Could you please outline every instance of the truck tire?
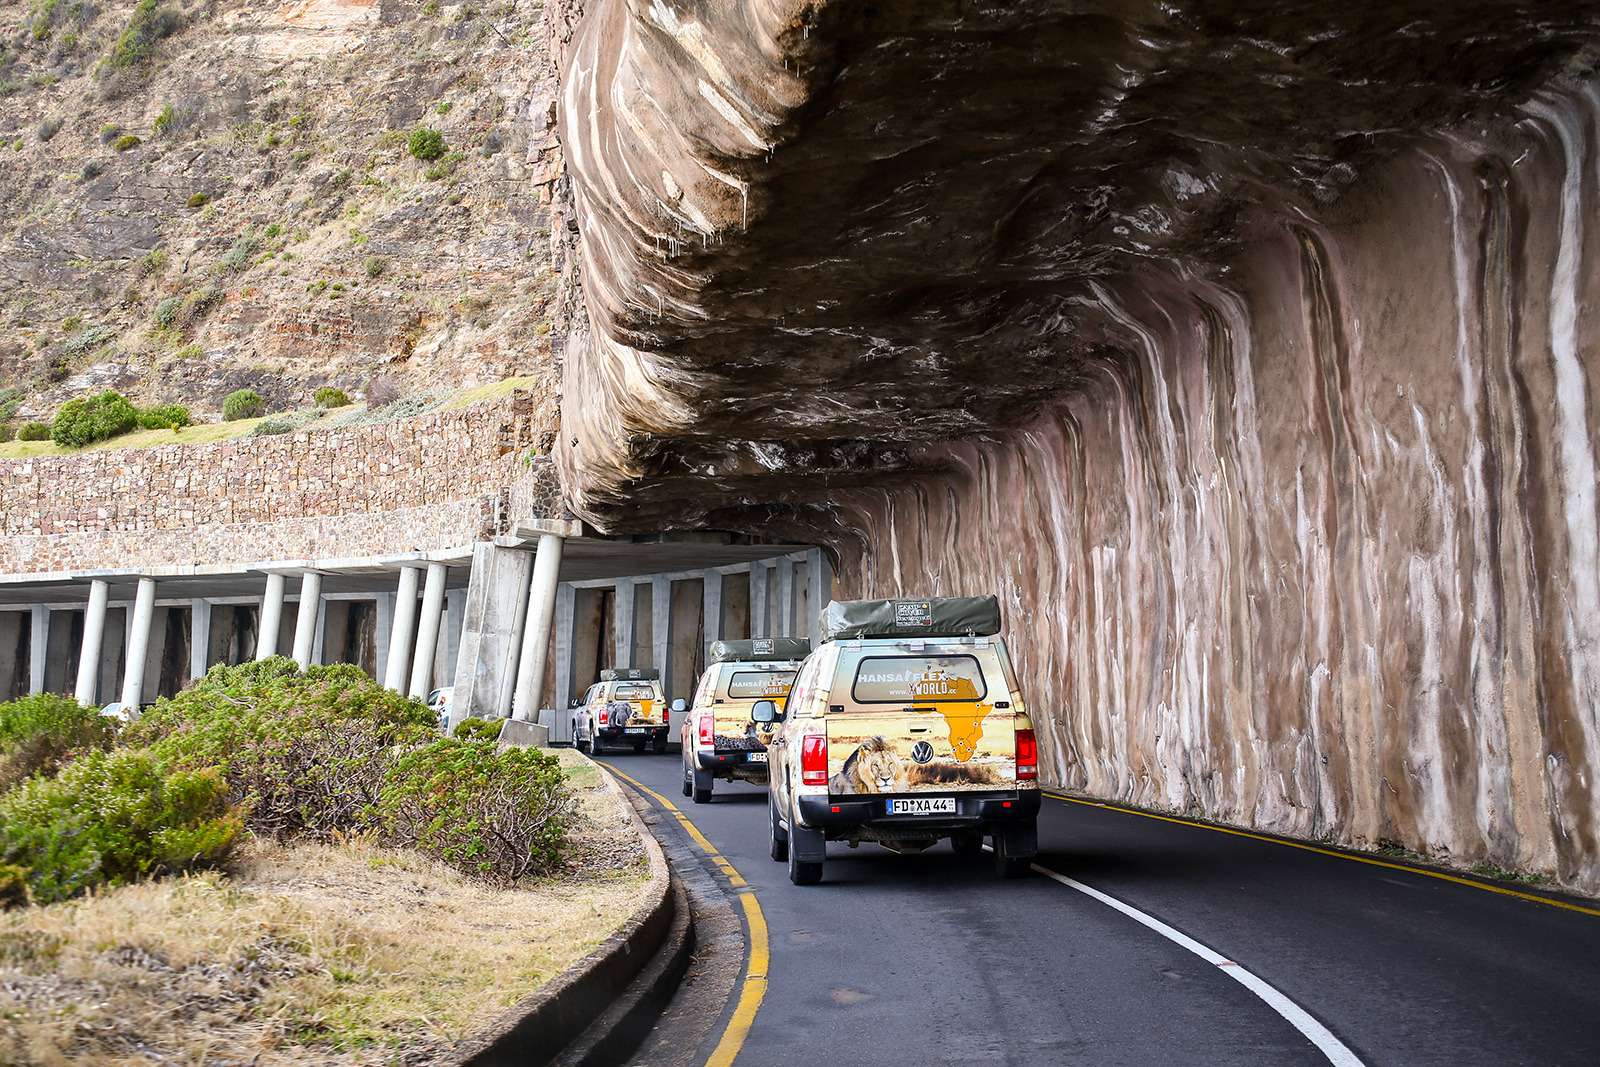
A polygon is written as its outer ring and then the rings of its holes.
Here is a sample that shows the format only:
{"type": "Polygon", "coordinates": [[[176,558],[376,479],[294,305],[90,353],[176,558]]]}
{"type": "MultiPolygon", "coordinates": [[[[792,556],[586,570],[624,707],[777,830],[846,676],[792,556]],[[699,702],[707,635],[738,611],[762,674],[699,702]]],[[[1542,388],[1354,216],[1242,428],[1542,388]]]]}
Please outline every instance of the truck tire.
{"type": "Polygon", "coordinates": [[[641,738],[632,742],[632,749],[637,754],[642,754],[647,743],[647,739],[641,738]]]}
{"type": "Polygon", "coordinates": [[[769,855],[772,860],[778,862],[786,862],[789,857],[789,843],[788,832],[780,825],[775,803],[769,793],[769,822],[770,826],[769,847],[769,855]]]}
{"type": "Polygon", "coordinates": [[[1004,879],[1015,879],[1025,876],[1029,871],[1031,863],[1037,853],[1037,836],[1036,823],[1032,822],[997,831],[993,837],[994,858],[997,875],[1004,879]]]}
{"type": "Polygon", "coordinates": [[[956,855],[965,859],[971,859],[981,855],[983,848],[983,836],[979,831],[955,833],[951,838],[951,846],[956,855]]]}
{"type": "Polygon", "coordinates": [[[656,754],[665,754],[668,746],[668,731],[664,729],[656,733],[651,750],[656,754]]]}
{"type": "Polygon", "coordinates": [[[689,797],[692,793],[692,781],[690,769],[686,765],[683,769],[681,786],[683,797],[689,797]]]}

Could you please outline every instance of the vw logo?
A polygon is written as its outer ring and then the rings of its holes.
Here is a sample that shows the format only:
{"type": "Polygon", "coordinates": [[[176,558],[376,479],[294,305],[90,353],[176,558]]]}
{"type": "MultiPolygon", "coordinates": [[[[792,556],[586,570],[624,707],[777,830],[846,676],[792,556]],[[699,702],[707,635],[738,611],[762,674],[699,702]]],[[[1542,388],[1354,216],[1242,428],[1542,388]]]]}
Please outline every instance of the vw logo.
{"type": "Polygon", "coordinates": [[[918,764],[928,764],[934,757],[934,749],[928,741],[917,741],[911,750],[911,758],[918,764]]]}

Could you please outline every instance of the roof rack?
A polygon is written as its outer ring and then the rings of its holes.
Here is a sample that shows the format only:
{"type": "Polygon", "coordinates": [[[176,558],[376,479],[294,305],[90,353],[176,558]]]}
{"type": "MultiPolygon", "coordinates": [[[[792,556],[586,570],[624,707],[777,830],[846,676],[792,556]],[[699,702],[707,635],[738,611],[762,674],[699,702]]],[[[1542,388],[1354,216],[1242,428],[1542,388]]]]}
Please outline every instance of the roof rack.
{"type": "Polygon", "coordinates": [[[830,601],[819,620],[823,641],[857,638],[888,637],[965,637],[994,635],[1000,631],[1000,617],[997,597],[987,596],[843,601],[830,601]]]}
{"type": "Polygon", "coordinates": [[[713,642],[709,651],[709,663],[734,662],[790,661],[803,659],[812,652],[809,640],[802,638],[756,638],[745,640],[724,640],[713,642]]]}
{"type": "Polygon", "coordinates": [[[600,678],[601,682],[622,681],[656,681],[660,679],[661,673],[659,669],[653,668],[611,668],[600,671],[600,678]]]}

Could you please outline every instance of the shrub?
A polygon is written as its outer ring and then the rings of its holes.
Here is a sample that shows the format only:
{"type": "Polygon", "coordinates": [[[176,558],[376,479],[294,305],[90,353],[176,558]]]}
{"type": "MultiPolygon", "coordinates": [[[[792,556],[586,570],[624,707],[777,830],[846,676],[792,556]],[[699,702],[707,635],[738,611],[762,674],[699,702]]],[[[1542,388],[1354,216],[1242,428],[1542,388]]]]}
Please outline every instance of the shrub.
{"type": "Polygon", "coordinates": [[[49,425],[38,421],[24,422],[17,435],[20,441],[42,441],[51,439],[51,430],[49,425]]]}
{"type": "Polygon", "coordinates": [[[0,443],[4,443],[12,441],[16,437],[16,432],[10,423],[0,423],[0,443]]]}
{"type": "Polygon", "coordinates": [[[63,447],[81,447],[128,432],[138,425],[138,413],[131,403],[119,393],[109,390],[96,395],[69,401],[58,411],[52,423],[50,433],[51,439],[63,447]]]}
{"type": "Polygon", "coordinates": [[[377,376],[369,382],[365,391],[368,408],[375,409],[385,407],[397,401],[400,397],[399,389],[392,379],[386,376],[377,376]]]}
{"type": "Polygon", "coordinates": [[[91,159],[85,162],[80,169],[79,176],[81,181],[87,182],[91,181],[101,175],[104,170],[104,165],[101,161],[91,159]]]}
{"type": "Polygon", "coordinates": [[[13,864],[0,864],[0,911],[28,906],[30,897],[26,876],[27,872],[22,868],[13,864]]]}
{"type": "Polygon", "coordinates": [[[383,786],[381,806],[383,835],[394,845],[414,848],[470,874],[504,885],[551,869],[560,861],[573,804],[556,756],[528,748],[501,748],[487,741],[446,738],[403,754],[390,770],[383,786]]]}
{"type": "Polygon", "coordinates": [[[220,269],[236,272],[246,270],[260,245],[260,240],[251,229],[240,236],[220,261],[220,269]]]}
{"type": "Polygon", "coordinates": [[[438,160],[446,154],[447,148],[443,135],[440,131],[429,127],[417,127],[410,132],[407,142],[408,150],[412,157],[418,160],[428,162],[438,160]]]}
{"type": "Polygon", "coordinates": [[[214,769],[167,772],[152,754],[144,751],[91,752],[65,765],[56,778],[35,777],[0,799],[0,861],[25,867],[32,897],[38,903],[54,903],[100,885],[116,886],[161,873],[177,872],[218,863],[225,858],[240,828],[238,817],[227,809],[225,782],[214,769]]]}
{"type": "Polygon", "coordinates": [[[178,360],[191,360],[202,357],[204,353],[203,347],[197,343],[189,343],[178,349],[174,354],[174,358],[178,360]]]}
{"type": "Polygon", "coordinates": [[[140,145],[143,141],[137,135],[131,134],[124,134],[116,139],[113,146],[117,152],[124,152],[140,145]]]}
{"type": "Polygon", "coordinates": [[[139,425],[145,429],[159,429],[166,428],[177,430],[192,424],[191,411],[184,405],[172,403],[154,405],[139,412],[139,425]]]}
{"type": "Polygon", "coordinates": [[[48,142],[59,132],[63,124],[63,120],[56,116],[51,116],[42,120],[39,124],[36,131],[40,142],[48,142]]]}
{"type": "Polygon", "coordinates": [[[497,741],[505,720],[497,718],[489,719],[472,716],[458,723],[452,735],[465,740],[482,741],[497,741]]]}
{"type": "Polygon", "coordinates": [[[249,436],[254,437],[275,436],[290,433],[300,428],[302,424],[291,417],[272,417],[264,420],[250,430],[249,436]]]}
{"type": "Polygon", "coordinates": [[[387,263],[382,257],[370,256],[364,260],[364,272],[369,279],[376,279],[385,273],[387,269],[387,263]]]}
{"type": "Polygon", "coordinates": [[[177,114],[172,104],[166,103],[152,122],[152,131],[158,136],[164,136],[173,130],[177,121],[177,114]]]}
{"type": "Polygon", "coordinates": [[[123,128],[119,125],[114,123],[107,123],[102,126],[99,132],[99,138],[102,144],[109,145],[113,143],[123,132],[123,128]]]}
{"type": "Polygon", "coordinates": [[[372,828],[385,774],[400,752],[436,737],[435,716],[425,706],[385,689],[352,664],[313,666],[302,672],[290,659],[277,657],[233,667],[216,666],[195,686],[147,711],[127,732],[131,743],[146,744],[170,766],[188,769],[215,767],[225,776],[251,830],[278,838],[302,833],[324,837],[372,828]]]}
{"type": "Polygon", "coordinates": [[[157,304],[153,314],[153,319],[157,326],[164,329],[172,327],[175,323],[183,302],[180,297],[172,296],[163,299],[157,304]]]}
{"type": "Polygon", "coordinates": [[[189,197],[186,203],[189,208],[194,209],[204,208],[210,201],[210,196],[204,192],[196,192],[189,197]]]}
{"type": "Polygon", "coordinates": [[[86,751],[109,747],[115,736],[115,725],[96,711],[66,697],[50,694],[37,694],[0,704],[0,794],[36,774],[52,774],[71,757],[86,751]]]}
{"type": "Polygon", "coordinates": [[[142,279],[161,272],[167,265],[169,256],[162,248],[153,248],[138,260],[137,275],[142,279]]]}
{"type": "Polygon", "coordinates": [[[142,63],[149,58],[158,42],[176,32],[181,26],[181,17],[172,10],[158,6],[157,0],[140,0],[132,14],[127,25],[113,45],[108,61],[113,68],[128,68],[142,63]]]}
{"type": "Polygon", "coordinates": [[[265,411],[265,402],[259,393],[247,388],[234,391],[225,398],[223,408],[224,421],[232,421],[260,417],[265,411]]]}
{"type": "Polygon", "coordinates": [[[320,408],[336,408],[347,406],[352,402],[346,391],[336,387],[326,386],[317,389],[313,397],[315,405],[320,408]]]}

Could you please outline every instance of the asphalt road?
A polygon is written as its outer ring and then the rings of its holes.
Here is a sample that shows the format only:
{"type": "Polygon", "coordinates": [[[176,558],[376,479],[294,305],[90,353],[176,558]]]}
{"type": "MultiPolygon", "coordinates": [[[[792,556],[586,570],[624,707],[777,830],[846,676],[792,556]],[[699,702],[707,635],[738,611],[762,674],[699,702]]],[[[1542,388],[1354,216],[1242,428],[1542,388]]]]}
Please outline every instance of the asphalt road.
{"type": "MultiPolygon", "coordinates": [[[[964,863],[944,845],[914,857],[830,843],[824,884],[799,889],[767,855],[766,790],[718,781],[714,803],[696,806],[679,795],[679,756],[607,755],[603,761],[671,800],[754,888],[770,932],[771,962],[766,994],[737,1062],[757,1066],[808,1059],[857,1067],[940,1064],[1327,1064],[1331,1058],[1283,1016],[1226,972],[1235,962],[1315,1019],[1362,1064],[1600,1065],[1600,918],[1432,878],[1110,809],[1047,798],[1040,822],[1040,865],[1120,901],[1227,957],[1226,967],[1205,960],[1105,901],[1039,874],[1014,882],[997,881],[988,863],[964,863]]],[[[682,854],[693,847],[676,819],[663,817],[652,826],[682,854]]]]}

